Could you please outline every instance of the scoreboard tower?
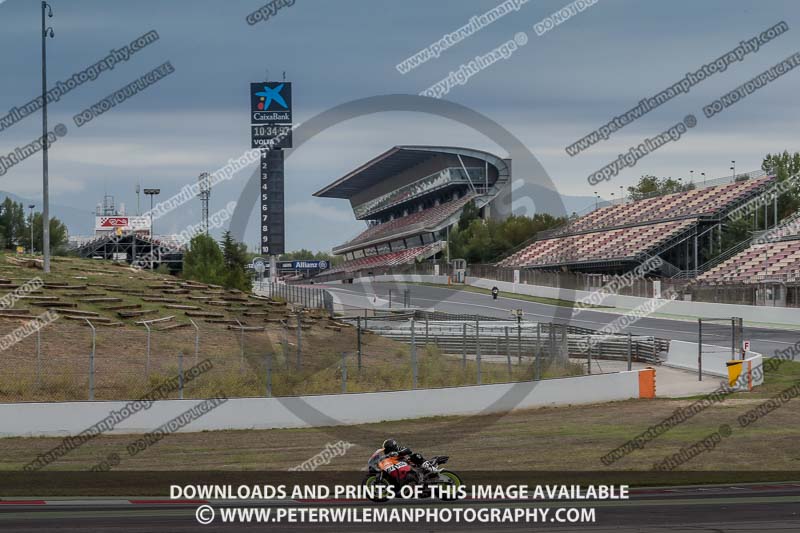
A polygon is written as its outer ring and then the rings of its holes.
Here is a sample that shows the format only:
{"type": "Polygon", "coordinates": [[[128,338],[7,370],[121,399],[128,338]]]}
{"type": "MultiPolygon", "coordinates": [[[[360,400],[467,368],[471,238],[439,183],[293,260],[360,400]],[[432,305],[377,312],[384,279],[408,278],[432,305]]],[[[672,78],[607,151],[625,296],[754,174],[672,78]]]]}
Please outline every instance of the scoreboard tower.
{"type": "Polygon", "coordinates": [[[276,264],[277,256],[285,252],[284,193],[284,148],[292,148],[292,95],[290,82],[267,82],[255,82],[250,84],[251,138],[251,148],[261,150],[260,167],[260,200],[259,215],[260,237],[260,254],[270,258],[270,276],[274,281],[277,271],[276,264]]]}

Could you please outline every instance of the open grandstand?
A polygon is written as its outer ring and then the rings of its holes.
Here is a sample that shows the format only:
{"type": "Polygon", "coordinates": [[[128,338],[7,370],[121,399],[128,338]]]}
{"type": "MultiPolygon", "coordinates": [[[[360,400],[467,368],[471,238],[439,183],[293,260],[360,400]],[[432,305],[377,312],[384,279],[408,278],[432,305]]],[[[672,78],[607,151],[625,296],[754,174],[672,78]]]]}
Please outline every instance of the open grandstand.
{"type": "Polygon", "coordinates": [[[530,269],[553,269],[614,274],[628,271],[651,257],[659,256],[663,262],[660,272],[653,272],[664,277],[692,277],[709,266],[707,262],[720,256],[724,226],[734,219],[750,213],[764,204],[764,198],[775,198],[776,179],[759,171],[711,182],[705,186],[692,185],[690,190],[635,200],[622,200],[594,210],[583,216],[573,218],[561,227],[541,233],[499,262],[497,266],[530,269]]]}
{"type": "Polygon", "coordinates": [[[484,219],[500,216],[501,209],[493,209],[494,203],[509,192],[511,180],[510,161],[486,152],[466,148],[431,146],[395,146],[314,194],[318,197],[349,199],[356,219],[367,221],[367,227],[362,233],[333,249],[335,254],[344,256],[345,262],[323,274],[326,279],[343,278],[375,268],[407,264],[435,256],[444,250],[448,229],[457,222],[464,207],[473,201],[484,219]]]}
{"type": "Polygon", "coordinates": [[[79,257],[109,260],[137,265],[143,268],[153,269],[163,264],[167,266],[173,273],[181,270],[186,247],[174,239],[167,237],[152,237],[145,234],[129,232],[120,234],[102,235],[77,247],[76,252],[79,257]]]}

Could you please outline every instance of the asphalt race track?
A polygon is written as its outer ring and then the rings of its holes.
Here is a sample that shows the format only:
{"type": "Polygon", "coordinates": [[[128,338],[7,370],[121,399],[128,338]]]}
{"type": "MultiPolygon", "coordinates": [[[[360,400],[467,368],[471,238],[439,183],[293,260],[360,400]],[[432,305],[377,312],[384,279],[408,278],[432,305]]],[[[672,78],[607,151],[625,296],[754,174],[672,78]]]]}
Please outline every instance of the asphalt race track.
{"type": "MultiPolygon", "coordinates": [[[[423,308],[433,308],[438,311],[473,314],[496,317],[511,318],[510,311],[514,309],[523,309],[526,319],[569,324],[598,330],[618,318],[620,314],[583,309],[576,317],[569,308],[516,299],[499,297],[496,301],[489,295],[460,290],[424,285],[396,283],[356,283],[352,284],[328,284],[323,287],[355,306],[366,298],[388,300],[390,288],[393,295],[393,309],[402,305],[402,289],[411,290],[411,306],[423,308]]],[[[648,335],[677,340],[697,342],[698,328],[696,320],[675,320],[647,317],[622,330],[639,335],[648,335]]],[[[800,341],[800,331],[745,326],[744,338],[751,341],[752,349],[769,357],[800,341]]],[[[703,327],[703,343],[731,346],[731,328],[729,324],[704,322],[703,327]]]]}
{"type": "MultiPolygon", "coordinates": [[[[54,531],[167,532],[228,531],[256,529],[276,531],[370,531],[393,532],[422,531],[576,531],[642,533],[669,532],[715,532],[719,533],[780,532],[787,533],[800,530],[800,483],[774,483],[757,485],[693,487],[632,491],[631,500],[607,502],[557,502],[556,507],[584,506],[596,508],[596,522],[592,524],[533,524],[523,523],[501,524],[465,523],[431,524],[285,524],[221,524],[218,520],[202,527],[195,519],[196,504],[107,505],[90,503],[40,506],[0,505],[0,531],[20,533],[54,531]]],[[[540,502],[490,502],[474,500],[450,504],[404,501],[394,502],[384,505],[463,505],[476,507],[534,505],[551,506],[540,502]]],[[[256,504],[247,502],[246,507],[304,506],[356,506],[375,505],[365,502],[300,504],[286,501],[267,501],[256,504]]]]}

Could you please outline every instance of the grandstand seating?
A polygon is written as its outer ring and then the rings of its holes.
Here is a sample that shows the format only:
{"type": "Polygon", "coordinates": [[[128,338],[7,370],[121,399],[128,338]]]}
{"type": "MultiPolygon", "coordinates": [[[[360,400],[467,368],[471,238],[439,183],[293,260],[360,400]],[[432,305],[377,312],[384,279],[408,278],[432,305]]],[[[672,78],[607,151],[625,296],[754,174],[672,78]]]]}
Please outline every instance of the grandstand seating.
{"type": "MultiPolygon", "coordinates": [[[[459,168],[451,167],[439,171],[433,174],[354,207],[354,212],[358,218],[368,218],[369,213],[379,211],[425,194],[451,184],[466,184],[470,182],[463,170],[459,168]]],[[[472,178],[484,182],[484,168],[470,168],[472,178]]]]}
{"type": "Polygon", "coordinates": [[[756,283],[767,280],[788,281],[800,281],[800,239],[787,240],[753,245],[697,277],[697,281],[707,283],[756,283]]]}
{"type": "Polygon", "coordinates": [[[729,207],[753,194],[755,190],[767,183],[771,178],[766,176],[758,178],[711,187],[695,189],[690,191],[659,196],[642,200],[609,206],[598,209],[576,220],[560,230],[558,234],[562,235],[584,231],[588,231],[634,224],[644,224],[657,221],[714,214],[729,207]]]}
{"type": "Polygon", "coordinates": [[[632,258],[656,247],[695,224],[698,219],[684,219],[646,225],[591,232],[537,241],[500,262],[498,266],[511,267],[522,267],[597,260],[616,260],[632,258]]]}
{"type": "Polygon", "coordinates": [[[761,175],[746,180],[618,204],[597,209],[555,230],[542,232],[539,239],[501,261],[498,265],[509,267],[529,267],[596,261],[616,261],[632,259],[662,245],[699,222],[700,217],[719,215],[754,197],[773,178],[761,175]]]}
{"type": "Polygon", "coordinates": [[[474,195],[466,195],[459,199],[443,203],[437,206],[417,212],[380,224],[375,225],[370,227],[353,239],[337,248],[349,247],[383,238],[390,238],[394,234],[399,234],[417,224],[427,228],[432,228],[442,222],[455,213],[470,201],[474,195]]]}
{"type": "Polygon", "coordinates": [[[364,257],[357,259],[345,262],[333,268],[324,271],[320,274],[327,276],[344,272],[349,273],[372,268],[392,266],[410,263],[418,258],[432,253],[440,248],[441,244],[437,242],[426,245],[390,253],[364,257]]]}

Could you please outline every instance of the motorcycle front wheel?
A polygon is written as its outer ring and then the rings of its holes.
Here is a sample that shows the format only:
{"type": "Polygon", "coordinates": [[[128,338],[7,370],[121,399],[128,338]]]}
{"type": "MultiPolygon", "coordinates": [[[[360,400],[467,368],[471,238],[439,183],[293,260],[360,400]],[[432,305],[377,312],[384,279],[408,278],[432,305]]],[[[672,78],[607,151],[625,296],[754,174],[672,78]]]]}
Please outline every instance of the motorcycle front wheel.
{"type": "MultiPolygon", "coordinates": [[[[450,486],[455,488],[456,491],[463,483],[459,475],[454,472],[447,470],[441,470],[439,473],[440,479],[442,483],[450,486]]],[[[446,501],[449,500],[457,500],[458,496],[451,497],[447,497],[443,496],[441,499],[446,501]]]]}
{"type": "Polygon", "coordinates": [[[363,485],[368,488],[374,489],[374,493],[367,497],[372,501],[378,503],[383,503],[389,500],[388,496],[379,496],[381,486],[385,487],[382,493],[386,494],[387,489],[390,485],[388,481],[383,478],[379,480],[376,474],[368,474],[364,480],[363,485]]]}

